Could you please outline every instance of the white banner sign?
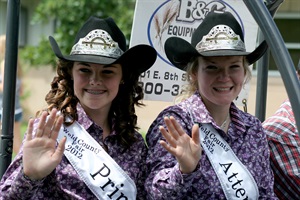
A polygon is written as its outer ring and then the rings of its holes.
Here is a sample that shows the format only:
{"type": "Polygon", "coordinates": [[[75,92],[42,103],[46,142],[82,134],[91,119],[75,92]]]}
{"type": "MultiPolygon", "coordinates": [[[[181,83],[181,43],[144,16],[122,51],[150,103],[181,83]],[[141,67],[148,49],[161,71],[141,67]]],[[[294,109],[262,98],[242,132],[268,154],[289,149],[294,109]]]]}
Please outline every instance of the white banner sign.
{"type": "MultiPolygon", "coordinates": [[[[143,43],[149,44],[155,48],[158,53],[158,57],[155,64],[148,70],[141,75],[141,84],[144,90],[146,100],[163,101],[173,101],[175,96],[179,95],[183,85],[187,83],[187,78],[184,72],[174,67],[167,58],[164,51],[164,43],[167,38],[174,36],[180,37],[190,42],[192,34],[209,12],[214,11],[222,12],[229,11],[237,18],[241,25],[244,33],[246,49],[249,52],[253,51],[257,45],[256,45],[258,26],[251,14],[242,0],[185,0],[137,0],[135,10],[132,33],[130,44],[132,46],[143,43]]],[[[237,105],[243,105],[243,100],[247,100],[250,86],[247,83],[236,100],[237,105]]]]}

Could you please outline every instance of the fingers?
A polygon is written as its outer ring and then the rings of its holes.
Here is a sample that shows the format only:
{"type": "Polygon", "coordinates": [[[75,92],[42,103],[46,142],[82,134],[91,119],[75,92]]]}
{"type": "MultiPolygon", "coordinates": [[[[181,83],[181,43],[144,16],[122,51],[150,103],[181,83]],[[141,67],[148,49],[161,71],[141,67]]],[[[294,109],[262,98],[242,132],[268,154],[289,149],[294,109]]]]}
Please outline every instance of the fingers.
{"type": "Polygon", "coordinates": [[[174,156],[176,156],[176,153],[175,148],[165,142],[166,141],[160,140],[160,144],[170,153],[174,156]]]}
{"type": "Polygon", "coordinates": [[[161,133],[162,133],[163,136],[166,140],[171,146],[176,146],[176,139],[174,139],[171,133],[170,134],[170,130],[169,132],[162,126],[159,127],[161,133]]]}
{"type": "Polygon", "coordinates": [[[26,141],[30,141],[32,139],[32,135],[33,129],[34,119],[30,119],[28,123],[27,134],[25,142],[26,141]]]}
{"type": "Polygon", "coordinates": [[[172,136],[176,141],[181,135],[185,134],[185,132],[184,132],[179,124],[173,116],[169,117],[164,117],[164,121],[168,129],[168,131],[172,136]]]}
{"type": "Polygon", "coordinates": [[[164,117],[164,121],[167,127],[168,131],[163,128],[163,126],[160,127],[160,130],[162,134],[166,139],[172,146],[176,145],[176,142],[179,138],[180,137],[186,134],[184,130],[183,130],[181,126],[176,120],[173,116],[169,116],[171,117],[164,117]]]}
{"type": "Polygon", "coordinates": [[[60,141],[56,150],[53,155],[56,160],[60,161],[63,155],[65,149],[66,137],[63,137],[60,141]]]}
{"type": "Polygon", "coordinates": [[[55,123],[52,127],[52,131],[50,136],[49,137],[55,140],[57,139],[58,135],[58,134],[63,123],[63,119],[64,119],[62,115],[60,116],[56,119],[55,123]]]}
{"type": "Polygon", "coordinates": [[[52,109],[52,111],[51,111],[49,116],[47,122],[44,123],[43,134],[44,137],[50,137],[51,135],[52,130],[55,122],[56,120],[56,115],[57,111],[56,109],[52,109]]]}
{"type": "Polygon", "coordinates": [[[174,128],[178,134],[178,135],[182,136],[181,135],[185,134],[185,133],[181,126],[173,116],[170,116],[170,119],[174,128]]]}
{"type": "Polygon", "coordinates": [[[45,126],[44,131],[45,135],[48,137],[56,140],[58,133],[63,122],[63,115],[57,116],[57,109],[53,108],[49,116],[48,120],[45,126]]]}
{"type": "Polygon", "coordinates": [[[37,127],[35,137],[41,137],[43,136],[44,128],[46,121],[47,115],[48,115],[47,111],[43,111],[43,113],[41,115],[40,120],[37,127]]]}
{"type": "Polygon", "coordinates": [[[199,145],[200,144],[199,129],[199,125],[198,124],[194,124],[192,128],[192,138],[195,144],[199,145]]]}
{"type": "MultiPolygon", "coordinates": [[[[48,117],[48,114],[45,110],[42,114],[36,130],[36,137],[45,137],[50,138],[53,133],[54,132],[60,129],[63,119],[60,119],[63,117],[58,117],[57,119],[57,109],[53,108],[55,109],[52,109],[48,117]],[[55,128],[55,131],[54,130],[55,128]]],[[[57,134],[58,133],[54,134],[57,138],[57,134]]]]}

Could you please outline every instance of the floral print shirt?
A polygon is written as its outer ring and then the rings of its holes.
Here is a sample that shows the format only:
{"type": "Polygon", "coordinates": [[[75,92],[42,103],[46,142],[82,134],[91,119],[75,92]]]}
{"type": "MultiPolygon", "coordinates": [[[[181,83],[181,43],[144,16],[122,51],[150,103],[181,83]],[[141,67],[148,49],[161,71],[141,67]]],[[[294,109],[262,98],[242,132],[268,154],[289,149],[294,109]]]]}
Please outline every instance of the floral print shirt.
{"type": "MultiPolygon", "coordinates": [[[[25,199],[40,200],[51,199],[55,200],[60,199],[80,200],[87,199],[97,199],[81,179],[65,156],[64,155],[61,162],[51,174],[40,181],[32,181],[27,179],[24,176],[22,168],[22,148],[18,155],[17,155],[4,174],[0,183],[0,200],[25,199]]],[[[145,199],[145,192],[144,187],[146,167],[145,165],[147,150],[143,137],[138,132],[134,133],[137,140],[128,150],[119,145],[115,138],[118,133],[112,131],[110,135],[103,140],[102,138],[103,130],[98,126],[87,116],[82,107],[78,104],[77,108],[78,114],[78,123],[82,125],[91,136],[102,146],[107,146],[107,152],[115,161],[131,178],[135,182],[137,189],[137,199],[145,199]]],[[[35,123],[39,123],[37,119],[35,123]]]]}
{"type": "Polygon", "coordinates": [[[147,165],[149,166],[148,177],[145,184],[145,188],[147,192],[147,199],[160,200],[160,199],[177,200],[189,200],[226,199],[220,183],[216,174],[205,152],[203,152],[198,165],[194,172],[187,174],[181,174],[176,158],[169,153],[160,145],[159,141],[164,139],[158,127],[162,125],[166,128],[163,120],[164,116],[174,116],[181,125],[187,134],[191,134],[192,127],[194,123],[210,123],[230,146],[235,154],[251,173],[255,180],[259,191],[259,199],[277,199],[273,190],[274,179],[270,166],[269,150],[266,135],[260,121],[252,115],[245,113],[240,110],[232,103],[230,109],[231,122],[227,135],[218,127],[203,103],[198,91],[188,99],[176,105],[171,106],[162,111],[150,127],[146,136],[148,147],[147,165]]]}

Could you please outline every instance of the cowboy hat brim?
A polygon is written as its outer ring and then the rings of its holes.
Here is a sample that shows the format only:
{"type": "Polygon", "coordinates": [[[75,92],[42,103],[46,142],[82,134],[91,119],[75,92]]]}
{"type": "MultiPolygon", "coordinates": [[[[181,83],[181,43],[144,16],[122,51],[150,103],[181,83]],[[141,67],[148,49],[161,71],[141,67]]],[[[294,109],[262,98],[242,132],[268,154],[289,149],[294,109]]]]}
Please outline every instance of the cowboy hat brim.
{"type": "Polygon", "coordinates": [[[125,52],[118,58],[113,58],[105,56],[98,55],[78,54],[68,55],[64,56],[61,51],[55,39],[51,36],[49,36],[49,40],[53,51],[58,58],[63,60],[72,61],[93,63],[106,65],[115,63],[126,64],[126,67],[133,72],[139,74],[149,69],[155,62],[157,57],[157,53],[155,49],[148,45],[143,44],[137,45],[129,49],[125,52]]]}
{"type": "Polygon", "coordinates": [[[264,41],[252,52],[245,52],[234,50],[228,50],[224,49],[208,51],[203,52],[199,53],[190,43],[185,40],[181,38],[175,37],[171,37],[166,40],[166,41],[164,46],[166,55],[170,62],[176,67],[182,70],[185,70],[186,65],[190,62],[192,58],[200,56],[210,57],[213,56],[246,56],[246,58],[249,64],[252,64],[258,60],[266,51],[268,47],[266,41],[264,41]]]}

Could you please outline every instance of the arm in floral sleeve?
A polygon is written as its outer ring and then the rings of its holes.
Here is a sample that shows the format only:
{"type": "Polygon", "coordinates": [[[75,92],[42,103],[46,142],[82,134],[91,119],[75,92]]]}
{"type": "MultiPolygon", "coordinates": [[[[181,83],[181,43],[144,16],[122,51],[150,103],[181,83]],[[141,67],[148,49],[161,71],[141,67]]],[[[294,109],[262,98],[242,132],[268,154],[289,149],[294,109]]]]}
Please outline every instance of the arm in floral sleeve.
{"type": "Polygon", "coordinates": [[[148,150],[146,144],[145,146],[144,137],[143,139],[141,135],[141,141],[138,148],[137,147],[135,152],[139,151],[138,152],[139,159],[137,159],[138,164],[140,169],[137,176],[136,180],[137,194],[137,200],[145,200],[146,196],[146,192],[144,186],[145,181],[147,174],[147,168],[146,164],[147,152],[148,150]]]}
{"type": "Polygon", "coordinates": [[[149,166],[149,172],[150,174],[147,179],[145,185],[148,196],[148,199],[182,199],[185,197],[188,190],[191,187],[193,180],[197,173],[197,168],[194,172],[187,174],[182,174],[180,170],[176,158],[172,155],[161,145],[159,141],[164,139],[159,129],[159,126],[163,126],[166,128],[164,120],[164,116],[173,116],[181,125],[186,133],[191,133],[193,123],[191,121],[190,117],[183,113],[181,115],[179,114],[181,110],[173,112],[165,110],[160,114],[151,126],[147,133],[146,138],[149,149],[148,151],[147,166],[149,166]]]}
{"type": "Polygon", "coordinates": [[[20,152],[17,156],[13,162],[12,162],[3,176],[1,181],[0,184],[0,200],[10,200],[17,199],[19,200],[24,199],[30,199],[31,196],[34,195],[39,186],[43,185],[43,180],[37,181],[33,181],[25,177],[23,172],[22,165],[22,148],[20,152]]]}
{"type": "Polygon", "coordinates": [[[23,144],[20,151],[3,176],[0,185],[0,199],[27,199],[35,194],[36,191],[43,183],[44,178],[48,177],[55,169],[56,165],[58,159],[61,159],[63,151],[59,151],[59,153],[47,154],[47,151],[43,151],[43,148],[53,150],[58,153],[57,149],[62,150],[62,148],[55,148],[57,147],[64,146],[64,142],[57,145],[56,138],[63,121],[63,116],[58,117],[57,122],[55,122],[57,109],[53,109],[47,122],[46,123],[47,112],[43,112],[40,120],[29,120],[27,131],[23,144]],[[36,129],[43,133],[45,132],[45,136],[42,141],[40,138],[43,134],[32,136],[36,129]],[[39,177],[37,178],[30,178],[24,175],[24,172],[27,176],[26,169],[32,177],[39,177]],[[50,137],[46,134],[48,130],[52,133],[50,137]],[[47,142],[47,140],[51,140],[51,143],[47,142]],[[51,158],[47,159],[47,155],[51,158]],[[58,158],[57,160],[56,157],[58,154],[58,158]]]}

